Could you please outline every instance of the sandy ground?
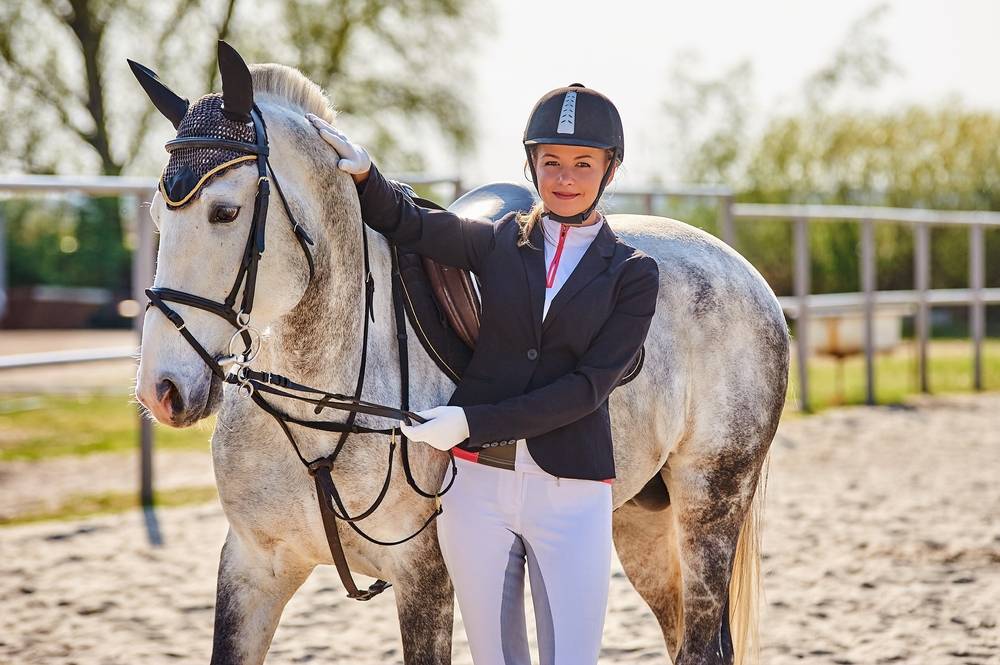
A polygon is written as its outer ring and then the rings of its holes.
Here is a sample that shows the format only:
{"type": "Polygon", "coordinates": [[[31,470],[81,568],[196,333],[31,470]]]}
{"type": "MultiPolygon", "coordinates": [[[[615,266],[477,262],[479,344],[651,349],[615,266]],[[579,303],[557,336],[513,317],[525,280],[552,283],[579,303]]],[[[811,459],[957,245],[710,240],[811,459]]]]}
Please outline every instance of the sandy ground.
{"type": "MultiPolygon", "coordinates": [[[[56,511],[73,497],[103,493],[121,493],[138,492],[140,480],[140,464],[137,454],[96,454],[82,457],[49,459],[35,462],[27,461],[10,461],[0,463],[0,519],[56,511]]],[[[208,446],[210,432],[206,432],[205,452],[187,451],[158,451],[154,457],[154,485],[157,491],[180,488],[213,486],[215,482],[208,446]]]]}
{"type": "MultiPolygon", "coordinates": [[[[946,663],[978,665],[1000,662],[1000,482],[1000,393],[974,396],[921,398],[908,407],[845,408],[783,423],[772,448],[765,527],[765,609],[762,621],[763,663],[946,663]]],[[[0,529],[0,664],[205,663],[210,653],[216,565],[226,526],[217,505],[157,511],[156,520],[163,545],[148,545],[146,520],[137,512],[70,523],[52,523],[0,529]]],[[[401,653],[391,592],[363,606],[344,598],[334,569],[319,568],[286,608],[268,663],[400,663],[401,653]]],[[[601,663],[667,663],[661,637],[653,617],[615,565],[601,663]]],[[[185,467],[206,473],[206,457],[158,459],[165,476],[185,467]]],[[[471,664],[459,617],[455,633],[455,664],[471,664]]],[[[35,491],[50,491],[62,481],[54,471],[35,484],[35,491]]]]}

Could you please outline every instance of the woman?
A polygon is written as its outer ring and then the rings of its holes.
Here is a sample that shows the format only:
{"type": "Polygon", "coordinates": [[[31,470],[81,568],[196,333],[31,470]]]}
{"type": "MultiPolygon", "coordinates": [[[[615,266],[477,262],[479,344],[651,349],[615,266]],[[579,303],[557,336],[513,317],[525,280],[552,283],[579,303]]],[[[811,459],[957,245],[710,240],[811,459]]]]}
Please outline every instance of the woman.
{"type": "Polygon", "coordinates": [[[364,221],[399,245],[479,275],[483,310],[479,339],[471,361],[449,404],[420,412],[429,422],[399,428],[409,438],[455,454],[461,469],[453,488],[444,496],[437,537],[452,580],[476,665],[530,664],[523,606],[524,563],[529,569],[541,664],[584,665],[597,662],[607,602],[611,552],[611,486],[614,464],[607,398],[639,354],[655,309],[658,289],[657,261],[618,239],[595,207],[624,157],[623,131],[618,111],[606,97],[577,83],[543,95],[529,117],[523,141],[540,203],[527,215],[510,214],[494,224],[416,206],[398,185],[383,178],[364,149],[316,116],[308,117],[341,158],[337,167],[351,174],[357,184],[364,221]]]}

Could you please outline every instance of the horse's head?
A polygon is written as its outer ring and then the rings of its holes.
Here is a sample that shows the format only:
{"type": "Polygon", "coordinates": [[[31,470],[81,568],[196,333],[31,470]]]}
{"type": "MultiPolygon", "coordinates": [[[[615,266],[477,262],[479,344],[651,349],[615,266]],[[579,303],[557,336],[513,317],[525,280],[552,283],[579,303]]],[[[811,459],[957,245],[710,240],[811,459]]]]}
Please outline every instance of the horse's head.
{"type": "MultiPolygon", "coordinates": [[[[312,157],[293,143],[315,136],[300,110],[268,102],[268,127],[254,97],[254,86],[280,77],[282,67],[274,65],[247,66],[234,49],[220,41],[218,57],[224,93],[206,95],[192,104],[172,92],[149,69],[130,61],[130,65],[152,102],[178,129],[177,138],[166,144],[170,157],[149,210],[159,232],[157,269],[145,317],[135,396],[159,422],[178,427],[188,426],[212,413],[220,403],[226,372],[256,353],[260,341],[258,332],[292,311],[304,296],[314,271],[311,236],[318,213],[307,202],[284,199],[296,193],[296,174],[316,172],[316,165],[301,160],[312,157]],[[280,190],[271,163],[288,176],[280,190]]],[[[325,101],[319,89],[293,70],[288,70],[314,89],[311,94],[325,101]]],[[[332,116],[324,102],[324,109],[306,109],[332,116]]]]}

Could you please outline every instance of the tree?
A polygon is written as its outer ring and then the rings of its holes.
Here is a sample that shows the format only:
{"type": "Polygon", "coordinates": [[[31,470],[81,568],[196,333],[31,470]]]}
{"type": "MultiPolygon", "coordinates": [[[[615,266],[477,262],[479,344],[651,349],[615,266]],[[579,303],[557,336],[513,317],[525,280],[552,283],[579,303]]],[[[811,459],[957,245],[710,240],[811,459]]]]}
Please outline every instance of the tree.
{"type": "Polygon", "coordinates": [[[124,62],[126,56],[149,64],[176,89],[194,98],[216,87],[215,41],[225,37],[253,61],[272,60],[299,67],[309,77],[329,90],[345,119],[356,119],[380,157],[394,166],[420,167],[420,151],[405,137],[437,130],[459,151],[471,148],[469,111],[460,93],[464,74],[462,56],[478,23],[467,0],[341,0],[333,3],[308,0],[262,3],[234,0],[169,0],[152,4],[137,0],[9,0],[0,6],[0,108],[6,121],[0,128],[0,169],[40,173],[94,171],[111,175],[154,168],[162,163],[162,127],[155,129],[156,142],[148,141],[157,116],[137,88],[124,62]]]}
{"type": "MultiPolygon", "coordinates": [[[[758,134],[747,130],[751,106],[752,70],[742,62],[717,78],[700,76],[684,61],[673,76],[672,97],[666,108],[685,158],[682,172],[686,179],[729,183],[736,190],[738,201],[770,203],[815,203],[958,209],[1000,210],[1000,113],[965,110],[957,98],[934,108],[914,106],[886,112],[869,110],[850,105],[857,94],[875,90],[900,70],[891,58],[878,26],[887,9],[881,4],[853,23],[829,62],[807,78],[798,100],[765,119],[758,134]]],[[[810,226],[813,292],[859,291],[859,226],[854,223],[828,223],[810,226]]],[[[758,267],[777,293],[791,293],[791,228],[787,223],[761,221],[737,226],[737,247],[758,267]]],[[[876,225],[878,287],[885,289],[913,288],[912,231],[904,225],[876,225]]],[[[935,287],[966,286],[968,241],[965,229],[934,229],[932,243],[932,280],[935,287]]],[[[1000,281],[1000,247],[987,236],[987,284],[1000,281]]]]}

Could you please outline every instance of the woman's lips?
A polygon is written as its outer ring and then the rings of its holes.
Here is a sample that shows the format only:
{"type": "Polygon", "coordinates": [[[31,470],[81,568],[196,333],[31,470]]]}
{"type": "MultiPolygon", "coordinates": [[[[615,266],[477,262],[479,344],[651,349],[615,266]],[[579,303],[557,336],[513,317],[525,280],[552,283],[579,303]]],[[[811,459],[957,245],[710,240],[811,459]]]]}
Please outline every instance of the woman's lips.
{"type": "Polygon", "coordinates": [[[572,193],[568,193],[552,192],[556,197],[563,200],[568,200],[579,196],[579,194],[572,193]]]}

